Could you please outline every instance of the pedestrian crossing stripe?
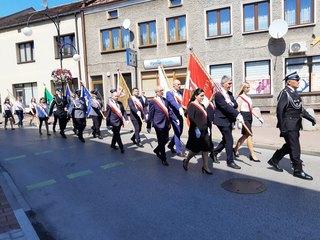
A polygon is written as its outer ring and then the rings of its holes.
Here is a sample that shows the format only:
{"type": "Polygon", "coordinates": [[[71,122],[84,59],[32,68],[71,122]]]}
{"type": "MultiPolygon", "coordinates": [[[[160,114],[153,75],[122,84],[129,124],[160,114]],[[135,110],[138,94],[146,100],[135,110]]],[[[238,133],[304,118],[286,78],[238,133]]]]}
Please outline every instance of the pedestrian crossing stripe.
{"type": "Polygon", "coordinates": [[[45,187],[49,185],[55,184],[56,182],[57,181],[53,179],[49,179],[49,180],[44,181],[29,185],[26,186],[27,190],[30,191],[41,188],[45,187]]]}
{"type": "Polygon", "coordinates": [[[111,168],[118,167],[124,165],[124,163],[119,161],[117,162],[109,163],[101,166],[102,169],[106,170],[111,168]]]}
{"type": "Polygon", "coordinates": [[[8,161],[15,160],[24,158],[27,156],[25,155],[18,155],[20,156],[15,156],[6,158],[3,160],[8,161]]]}
{"type": "Polygon", "coordinates": [[[83,170],[85,171],[81,171],[73,173],[67,175],[65,176],[69,179],[74,179],[80,177],[89,175],[93,173],[93,171],[91,170],[83,170]]]}

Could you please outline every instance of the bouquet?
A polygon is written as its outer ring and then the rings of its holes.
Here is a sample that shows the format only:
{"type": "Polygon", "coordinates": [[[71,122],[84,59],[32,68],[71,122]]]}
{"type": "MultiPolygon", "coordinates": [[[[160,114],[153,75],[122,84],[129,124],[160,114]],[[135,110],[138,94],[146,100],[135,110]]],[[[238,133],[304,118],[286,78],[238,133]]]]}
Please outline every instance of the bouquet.
{"type": "Polygon", "coordinates": [[[66,69],[57,69],[52,71],[51,76],[53,77],[54,81],[55,84],[60,83],[64,81],[67,82],[67,81],[71,81],[73,78],[70,70],[66,69]]]}

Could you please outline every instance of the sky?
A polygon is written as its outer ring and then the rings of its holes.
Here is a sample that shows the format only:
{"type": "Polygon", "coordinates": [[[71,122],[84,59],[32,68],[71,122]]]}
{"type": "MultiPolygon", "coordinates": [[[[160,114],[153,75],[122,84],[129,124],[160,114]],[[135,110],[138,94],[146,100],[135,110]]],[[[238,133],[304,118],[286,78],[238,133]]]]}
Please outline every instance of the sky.
{"type": "MultiPolygon", "coordinates": [[[[0,17],[2,17],[10,15],[17,12],[21,11],[30,7],[32,7],[37,10],[41,10],[45,8],[42,5],[43,0],[0,0],[0,17]]],[[[50,8],[55,6],[62,5],[67,3],[76,2],[80,0],[47,0],[48,2],[48,7],[50,8]]]]}

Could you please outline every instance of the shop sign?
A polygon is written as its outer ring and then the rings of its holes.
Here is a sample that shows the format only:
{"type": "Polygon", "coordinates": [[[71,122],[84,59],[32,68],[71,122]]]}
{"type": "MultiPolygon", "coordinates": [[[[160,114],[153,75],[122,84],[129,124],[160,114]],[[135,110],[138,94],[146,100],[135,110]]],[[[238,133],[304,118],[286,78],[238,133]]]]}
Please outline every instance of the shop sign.
{"type": "Polygon", "coordinates": [[[154,69],[158,68],[159,65],[161,65],[165,68],[168,67],[172,67],[181,66],[182,64],[182,60],[181,56],[177,57],[174,57],[158,59],[146,60],[144,60],[144,68],[147,69],[154,69]]]}

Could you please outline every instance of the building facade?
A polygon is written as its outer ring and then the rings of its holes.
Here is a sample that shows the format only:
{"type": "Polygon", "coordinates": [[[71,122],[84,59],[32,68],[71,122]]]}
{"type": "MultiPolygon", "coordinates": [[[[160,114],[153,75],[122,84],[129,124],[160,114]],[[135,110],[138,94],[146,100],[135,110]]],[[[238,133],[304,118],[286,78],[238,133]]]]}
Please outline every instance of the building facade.
{"type": "Polygon", "coordinates": [[[0,19],[0,33],[1,53],[0,57],[1,61],[0,69],[1,87],[0,91],[1,101],[2,105],[5,98],[9,97],[13,100],[20,95],[27,108],[33,96],[38,100],[44,96],[45,85],[53,94],[55,88],[62,84],[54,84],[51,74],[53,70],[60,68],[60,62],[64,68],[71,71],[73,78],[69,84],[70,88],[77,88],[80,84],[80,80],[85,79],[84,64],[84,56],[82,52],[83,47],[82,40],[82,24],[80,11],[81,3],[78,2],[40,11],[36,11],[32,8],[0,19]],[[29,26],[32,30],[32,36],[25,36],[21,30],[26,26],[29,19],[29,26]],[[72,57],[76,53],[80,54],[81,58],[79,62],[75,62],[72,57]],[[60,31],[60,48],[58,44],[58,27],[60,31]],[[62,59],[59,54],[61,47],[62,59]]]}
{"type": "MultiPolygon", "coordinates": [[[[319,18],[320,7],[316,0],[239,0],[130,0],[126,1],[112,0],[89,0],[83,9],[86,40],[87,68],[90,88],[98,88],[107,97],[110,88],[115,87],[117,78],[117,68],[121,71],[129,87],[136,86],[144,90],[149,97],[154,96],[154,89],[157,83],[157,65],[162,64],[170,80],[179,79],[184,83],[187,72],[190,45],[210,74],[214,81],[219,81],[223,75],[230,75],[234,81],[233,92],[237,91],[243,81],[248,81],[251,85],[251,95],[256,105],[263,111],[274,113],[278,94],[284,85],[283,79],[286,74],[297,70],[301,78],[299,91],[306,106],[319,110],[320,106],[320,44],[310,45],[320,35],[319,18]],[[275,19],[285,20],[289,29],[283,37],[279,36],[271,37],[268,30],[275,19]],[[136,52],[137,62],[137,67],[127,66],[127,47],[136,52]]],[[[283,30],[283,20],[278,24],[274,24],[277,30],[283,30]]]]}

